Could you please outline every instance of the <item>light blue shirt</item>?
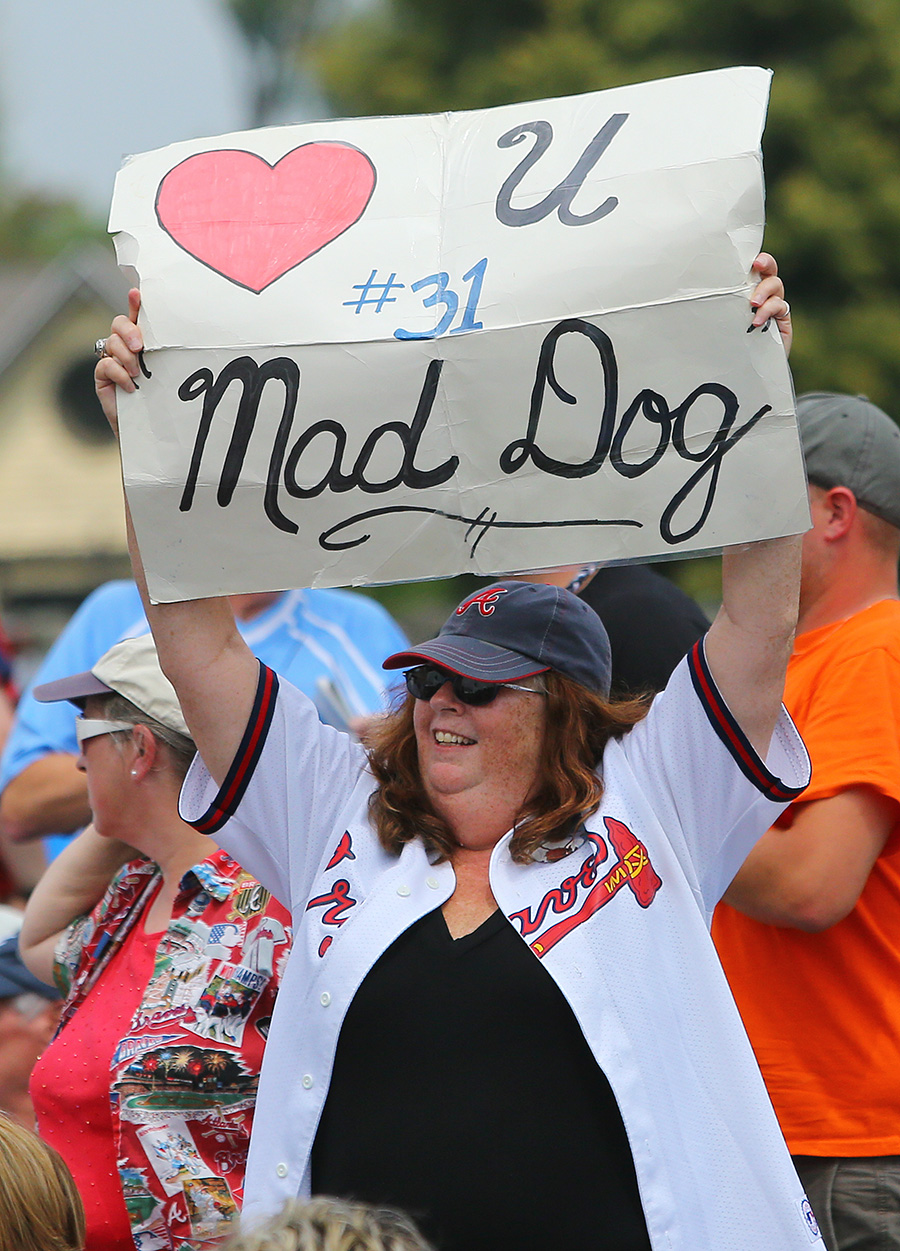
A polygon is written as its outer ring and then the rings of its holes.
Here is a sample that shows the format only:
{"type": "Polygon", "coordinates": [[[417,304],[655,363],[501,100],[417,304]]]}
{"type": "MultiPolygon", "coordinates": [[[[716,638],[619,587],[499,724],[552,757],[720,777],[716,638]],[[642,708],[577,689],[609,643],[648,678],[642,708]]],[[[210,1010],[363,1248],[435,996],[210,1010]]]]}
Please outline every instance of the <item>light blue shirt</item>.
{"type": "MultiPolygon", "coordinates": [[[[391,682],[397,679],[380,668],[383,658],[408,647],[408,640],[384,608],[368,596],[341,590],[302,589],[283,593],[273,605],[238,626],[255,655],[315,701],[322,702],[318,683],[331,681],[354,716],[383,711],[391,682]]],[[[149,631],[137,587],[130,580],[105,583],[86,598],[60,634],[18,704],[16,720],[0,762],[0,790],[32,763],[50,753],[78,753],[75,731],[75,708],[67,701],[40,703],[33,698],[32,687],[88,670],[117,641],[149,631]]],[[[44,843],[49,857],[55,856],[68,840],[68,835],[53,835],[44,843]]]]}

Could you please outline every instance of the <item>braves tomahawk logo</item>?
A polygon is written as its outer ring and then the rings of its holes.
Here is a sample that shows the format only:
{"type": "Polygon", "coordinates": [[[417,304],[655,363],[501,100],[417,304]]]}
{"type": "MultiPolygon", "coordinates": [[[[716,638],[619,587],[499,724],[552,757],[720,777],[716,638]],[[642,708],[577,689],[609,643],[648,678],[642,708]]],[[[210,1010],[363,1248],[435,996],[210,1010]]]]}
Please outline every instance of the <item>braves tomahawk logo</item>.
{"type": "Polygon", "coordinates": [[[346,859],[355,860],[356,856],[352,849],[352,838],[348,830],[342,836],[326,867],[326,871],[329,870],[346,859]]]}
{"type": "Polygon", "coordinates": [[[479,592],[458,606],[454,615],[463,615],[472,605],[477,605],[479,612],[485,616],[491,616],[495,610],[496,604],[500,597],[506,594],[507,590],[503,588],[495,588],[479,592]]]}
{"type": "Polygon", "coordinates": [[[641,907],[646,908],[651,904],[662,882],[652,865],[646,847],[625,824],[613,818],[605,817],[604,821],[610,841],[617,854],[617,859],[610,869],[600,878],[600,866],[607,860],[609,852],[601,835],[588,832],[588,838],[594,849],[583,862],[578,872],[564,879],[559,886],[547,892],[535,909],[527,908],[509,917],[540,959],[563,938],[607,903],[623,886],[627,886],[641,907]],[[563,915],[563,920],[544,928],[551,915],[563,915]]]}

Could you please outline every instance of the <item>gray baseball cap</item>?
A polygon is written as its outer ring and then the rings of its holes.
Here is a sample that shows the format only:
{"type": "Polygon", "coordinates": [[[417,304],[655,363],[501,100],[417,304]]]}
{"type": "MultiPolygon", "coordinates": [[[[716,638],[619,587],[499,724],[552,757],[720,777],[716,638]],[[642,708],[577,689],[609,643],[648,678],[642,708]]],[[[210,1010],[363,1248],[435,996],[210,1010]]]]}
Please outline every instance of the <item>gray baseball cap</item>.
{"type": "Polygon", "coordinates": [[[38,702],[71,701],[81,708],[88,697],[118,693],[160,724],[190,739],[190,732],[185,722],[175,690],[164,675],[160,667],[152,635],[147,634],[118,642],[104,654],[91,670],[36,687],[32,693],[38,702]]]}
{"type": "Polygon", "coordinates": [[[885,412],[862,395],[855,396],[826,392],[811,392],[797,397],[797,417],[809,482],[825,489],[840,485],[852,489],[859,505],[900,530],[900,428],[885,412]]]}

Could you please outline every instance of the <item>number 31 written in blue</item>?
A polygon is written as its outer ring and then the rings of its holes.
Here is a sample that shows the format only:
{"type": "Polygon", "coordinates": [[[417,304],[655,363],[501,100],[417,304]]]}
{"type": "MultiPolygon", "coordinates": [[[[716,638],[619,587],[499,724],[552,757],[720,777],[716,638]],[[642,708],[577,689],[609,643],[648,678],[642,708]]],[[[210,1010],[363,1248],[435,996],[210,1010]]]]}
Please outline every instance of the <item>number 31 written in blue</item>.
{"type": "Polygon", "coordinates": [[[394,337],[403,340],[432,339],[447,333],[455,334],[482,328],[483,322],[474,320],[481,293],[487,261],[485,256],[463,275],[462,281],[470,284],[468,295],[459,324],[450,329],[459,307],[459,298],[454,290],[448,286],[449,276],[446,270],[427,276],[412,284],[410,289],[415,292],[431,287],[435,288],[431,294],[423,297],[423,306],[444,305],[445,312],[434,329],[423,331],[410,331],[400,328],[394,330],[394,337]]]}

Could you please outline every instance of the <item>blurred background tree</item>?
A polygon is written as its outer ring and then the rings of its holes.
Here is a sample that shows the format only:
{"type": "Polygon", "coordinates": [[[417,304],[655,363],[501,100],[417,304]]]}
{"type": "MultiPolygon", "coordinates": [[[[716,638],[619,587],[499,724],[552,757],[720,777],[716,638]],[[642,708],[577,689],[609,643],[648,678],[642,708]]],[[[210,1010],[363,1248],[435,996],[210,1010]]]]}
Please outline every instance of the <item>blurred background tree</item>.
{"type": "Polygon", "coordinates": [[[310,73],[302,53],[311,37],[333,16],[331,0],[226,0],[227,5],[252,54],[249,126],[258,127],[284,119],[284,114],[294,101],[310,94],[310,73]]]}
{"type": "Polygon", "coordinates": [[[35,192],[15,193],[4,187],[0,176],[0,264],[24,264],[49,261],[66,251],[91,242],[109,244],[104,222],[90,216],[74,201],[49,197],[35,192]]]}
{"type": "MultiPolygon", "coordinates": [[[[768,196],[767,247],[777,255],[789,285],[800,332],[791,362],[798,389],[862,391],[900,417],[900,5],[891,0],[495,0],[218,0],[242,33],[251,55],[247,126],[328,113],[366,115],[481,107],[603,88],[736,64],[767,65],[776,71],[764,146],[768,196]]],[[[0,165],[0,264],[41,262],[84,240],[104,237],[103,225],[72,202],[36,193],[14,193],[5,185],[0,165]]],[[[709,562],[691,561],[668,571],[709,605],[715,597],[709,562]]],[[[378,596],[427,603],[431,591],[423,587],[387,588],[378,596]]]]}
{"type": "Polygon", "coordinates": [[[740,64],[760,64],[776,70],[764,146],[768,196],[766,246],[779,257],[801,329],[791,362],[798,390],[821,388],[864,392],[895,414],[900,413],[900,6],[888,0],[624,0],[385,0],[315,38],[306,50],[337,113],[385,114],[483,107],[525,99],[590,91],[659,77],[740,64]]]}
{"type": "Polygon", "coordinates": [[[50,195],[43,192],[14,187],[7,176],[0,157],[0,265],[26,265],[51,261],[62,253],[89,243],[108,242],[105,224],[99,217],[94,217],[74,200],[50,195]]]}
{"type": "Polygon", "coordinates": [[[104,223],[100,218],[93,216],[74,200],[55,196],[34,190],[25,190],[11,185],[0,154],[0,265],[28,265],[50,261],[66,251],[90,243],[109,243],[104,223]]]}

